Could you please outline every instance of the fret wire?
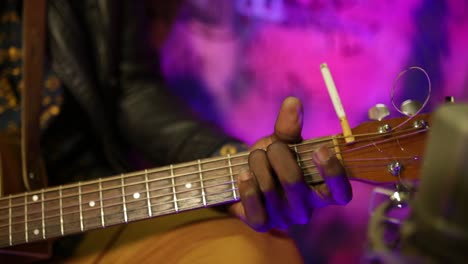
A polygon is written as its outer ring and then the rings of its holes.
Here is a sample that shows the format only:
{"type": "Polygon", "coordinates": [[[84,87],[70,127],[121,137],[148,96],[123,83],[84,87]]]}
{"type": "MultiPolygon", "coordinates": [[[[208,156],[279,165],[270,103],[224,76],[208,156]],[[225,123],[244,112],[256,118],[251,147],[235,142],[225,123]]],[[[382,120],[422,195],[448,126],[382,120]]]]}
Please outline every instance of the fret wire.
{"type": "MultiPolygon", "coordinates": [[[[231,184],[231,182],[222,182],[224,183],[211,184],[213,185],[205,186],[210,188],[222,185],[231,184]]],[[[160,203],[153,204],[153,206],[162,205],[175,202],[172,199],[171,201],[160,203]]],[[[149,198],[160,198],[168,195],[157,195],[149,198]]],[[[106,207],[107,208],[113,207],[120,204],[121,203],[114,203],[116,204],[111,204],[106,207]]],[[[178,193],[182,193],[192,191],[194,190],[186,190],[177,192],[178,193]]],[[[183,199],[178,199],[178,201],[182,201],[188,199],[194,198],[195,197],[191,197],[183,199]]],[[[69,212],[66,214],[64,215],[76,213],[75,212],[77,211],[73,212],[69,212]]],[[[84,209],[85,212],[89,210],[94,210],[92,209],[84,209]]],[[[56,216],[52,215],[48,217],[51,218],[56,216]]],[[[116,198],[114,197],[112,197],[108,200],[116,198]]],[[[139,202],[137,201],[133,201],[134,203],[139,202]]],[[[216,193],[212,195],[215,195],[220,193],[216,193]]],[[[230,192],[231,190],[229,189],[228,191],[230,192]]],[[[132,201],[129,202],[132,203],[132,201]]],[[[222,191],[225,192],[227,191],[222,191]]],[[[197,197],[199,196],[194,196],[197,197]]]]}
{"type": "Polygon", "coordinates": [[[295,145],[294,148],[296,153],[296,157],[298,165],[300,166],[301,162],[300,161],[300,153],[298,152],[297,145],[295,145]]]}
{"type": "Polygon", "coordinates": [[[11,247],[12,244],[12,210],[11,195],[9,195],[9,241],[11,247]]]}
{"type": "MultiPolygon", "coordinates": [[[[163,187],[162,187],[151,189],[151,191],[155,191],[165,189],[170,186],[165,186],[163,187]]],[[[119,186],[115,187],[104,188],[101,190],[113,190],[117,188],[121,188],[121,186],[119,186]]],[[[211,178],[211,180],[216,179],[223,178],[229,175],[222,175],[220,176],[219,176],[211,178]]],[[[165,179],[169,179],[167,178],[163,178],[159,179],[159,178],[154,180],[148,181],[151,182],[155,182],[162,181],[165,179]]],[[[142,181],[138,182],[135,182],[131,184],[126,185],[129,186],[140,184],[144,182],[142,181]]],[[[82,192],[82,194],[88,194],[95,193],[95,191],[90,191],[86,192],[82,192]]],[[[66,195],[68,196],[63,196],[63,198],[70,198],[76,196],[74,195],[66,195]]],[[[184,185],[183,183],[181,184],[175,184],[176,187],[179,187],[184,185]]],[[[236,164],[233,166],[243,165],[247,163],[238,163],[240,164],[236,164]]],[[[49,199],[51,200],[45,200],[47,201],[51,201],[55,199],[49,199]]],[[[194,173],[189,173],[191,174],[184,174],[186,175],[190,175],[194,173]]],[[[194,181],[194,183],[197,183],[199,181],[194,181]]],[[[175,176],[171,178],[174,178],[179,176],[175,176]]],[[[59,186],[60,188],[63,186],[59,186]]],[[[101,178],[98,179],[101,180],[101,178]]],[[[21,205],[16,205],[19,206],[21,205]]]]}
{"type": "Polygon", "coordinates": [[[25,230],[25,239],[26,243],[29,242],[28,231],[28,220],[27,203],[27,193],[24,194],[24,199],[25,203],[24,207],[25,217],[24,215],[25,222],[24,220],[25,230]]]}
{"type": "Polygon", "coordinates": [[[63,214],[62,193],[62,186],[59,186],[59,205],[60,221],[61,234],[63,237],[64,233],[64,227],[63,214]]]}
{"type": "MultiPolygon", "coordinates": [[[[169,208],[171,209],[159,210],[157,214],[155,214],[159,216],[162,215],[161,212],[178,212],[173,209],[173,208],[169,208]]],[[[224,200],[220,201],[216,200],[216,202],[212,203],[208,203],[207,206],[234,201],[235,200],[228,201],[224,200]]],[[[201,198],[201,195],[196,195],[196,196],[179,199],[179,201],[184,201],[196,198],[201,198]]],[[[162,202],[154,204],[153,206],[163,205],[168,204],[174,202],[172,201],[164,201],[166,202],[162,202]]],[[[231,192],[231,188],[227,190],[220,191],[218,192],[213,194],[213,195],[217,195],[225,193],[231,192]]],[[[196,208],[200,208],[202,206],[200,206],[194,205],[196,206],[184,207],[183,210],[187,210],[196,208]]],[[[146,208],[141,206],[134,209],[128,211],[130,212],[134,211],[138,211],[141,209],[146,208]]],[[[120,212],[116,212],[112,214],[109,214],[109,216],[115,216],[120,215],[120,212]]],[[[71,221],[70,224],[76,223],[79,221],[71,221]]],[[[238,191],[238,188],[233,189],[238,191]]],[[[51,225],[52,228],[55,225],[51,225]]],[[[112,205],[110,206],[114,206],[116,205],[112,205]]]]}
{"type": "Polygon", "coordinates": [[[237,199],[237,195],[234,189],[235,187],[234,182],[233,171],[232,169],[231,156],[229,152],[227,155],[229,171],[230,176],[232,184],[233,192],[233,196],[236,201],[237,199]]]}
{"type": "MultiPolygon", "coordinates": [[[[232,184],[233,182],[231,181],[229,182],[224,182],[208,186],[205,186],[205,188],[208,187],[214,187],[227,184],[232,184]]],[[[174,193],[179,194],[196,190],[197,189],[191,189],[189,190],[177,191],[174,193]]],[[[151,198],[159,198],[167,195],[159,195],[151,198]]],[[[318,175],[318,170],[315,174],[303,175],[305,176],[318,175]]],[[[310,168],[314,168],[314,166],[308,166],[304,167],[303,168],[303,169],[310,168]]],[[[119,197],[110,197],[106,199],[108,200],[113,199],[119,197]]],[[[150,191],[159,190],[162,188],[155,188],[150,191]]],[[[110,206],[114,206],[118,204],[112,204],[114,205],[110,205],[110,206]]],[[[236,188],[234,187],[233,189],[235,190],[236,188]]],[[[220,178],[222,177],[218,177],[216,178],[220,178]]],[[[312,183],[314,182],[310,182],[308,183],[312,183]]],[[[121,188],[120,186],[117,188],[121,188]]],[[[234,182],[236,182],[235,179],[234,182]]],[[[180,184],[179,186],[181,186],[180,184]]],[[[166,186],[165,188],[167,188],[166,186]]],[[[113,189],[115,189],[114,187],[113,189]]],[[[173,202],[172,200],[171,202],[173,202]]],[[[71,205],[70,207],[72,207],[71,205]]]]}
{"type": "Polygon", "coordinates": [[[45,214],[44,210],[45,212],[44,203],[44,189],[42,189],[41,196],[41,205],[42,215],[41,213],[42,217],[42,235],[43,239],[46,239],[45,222],[45,215],[43,214],[45,214]]]}
{"type": "MultiPolygon", "coordinates": [[[[163,202],[155,204],[152,206],[163,205],[168,204],[174,202],[172,201],[165,201],[167,202],[163,202]]],[[[214,195],[223,194],[221,193],[231,192],[231,189],[227,189],[229,190],[225,190],[212,194],[214,195]]],[[[199,195],[197,196],[189,197],[181,199],[178,201],[183,201],[191,199],[200,197],[199,195]]],[[[219,203],[223,203],[229,202],[231,201],[229,201],[224,200],[219,203]]],[[[211,185],[208,187],[212,187],[220,185],[221,184],[217,184],[215,185],[211,185]]],[[[161,210],[164,212],[169,210],[174,211],[173,209],[169,209],[165,210],[161,210]]],[[[116,205],[118,204],[113,204],[108,207],[111,207],[116,205]]],[[[77,212],[69,212],[69,214],[72,214],[77,212]]],[[[119,214],[121,213],[115,213],[117,214],[112,214],[109,216],[119,214]]],[[[232,189],[235,191],[239,189],[237,188],[232,189]]],[[[156,196],[154,197],[151,198],[160,197],[162,196],[160,196],[156,196]]],[[[138,209],[134,209],[134,210],[138,210],[141,208],[136,208],[138,209]]],[[[188,208],[184,208],[184,210],[188,210],[188,208]]],[[[53,215],[49,217],[57,217],[53,215]]],[[[228,183],[223,183],[226,184],[230,184],[228,183]]],[[[214,204],[218,204],[218,203],[214,203],[214,204]]],[[[156,215],[160,215],[162,214],[158,214],[156,215]]],[[[309,176],[311,175],[306,175],[309,176]]],[[[193,207],[196,208],[198,207],[193,207]]]]}
{"type": "Polygon", "coordinates": [[[172,184],[173,196],[174,208],[177,213],[178,211],[178,205],[175,186],[174,172],[173,165],[170,165],[171,180],[172,184]]]}
{"type": "MultiPolygon", "coordinates": [[[[218,167],[202,171],[204,172],[208,172],[213,171],[220,169],[224,169],[229,167],[226,166],[221,166],[223,167],[218,167]]],[[[186,174],[174,175],[172,174],[171,178],[174,177],[182,177],[187,176],[192,174],[194,173],[184,173],[186,174]]],[[[164,177],[149,181],[152,182],[160,181],[170,178],[168,177],[164,177]]],[[[246,162],[241,162],[241,163],[234,164],[231,166],[241,166],[249,164],[246,162]]],[[[103,178],[104,181],[108,181],[115,180],[115,178],[113,177],[103,178]]],[[[128,173],[128,177],[141,176],[141,174],[137,174],[133,175],[128,173]]],[[[109,190],[115,188],[113,187],[110,187],[102,190],[109,190]]],[[[88,182],[85,182],[85,185],[90,185],[92,181],[88,182]]],[[[143,182],[136,182],[130,185],[140,184],[143,182]]],[[[222,176],[216,178],[219,178],[224,177],[229,175],[224,175],[222,176]]],[[[66,197],[71,197],[74,195],[69,195],[67,196],[63,196],[66,197]]],[[[50,191],[52,191],[56,188],[50,188],[50,191]]],[[[28,194],[33,194],[36,192],[31,192],[28,194]]],[[[92,193],[90,192],[85,192],[87,193],[83,193],[83,194],[92,193]]],[[[312,151],[306,151],[302,153],[310,152],[312,151]]],[[[209,161],[205,163],[211,163],[211,161],[209,161]]],[[[192,165],[186,165],[189,166],[194,166],[192,165]]],[[[175,166],[172,167],[175,168],[175,166]]],[[[180,185],[175,185],[178,186],[180,185]]],[[[74,187],[76,186],[71,186],[74,187]]]]}
{"type": "MultiPolygon", "coordinates": [[[[193,189],[189,190],[186,190],[177,192],[177,191],[174,193],[181,193],[191,191],[193,191],[193,189]]],[[[226,183],[216,184],[219,185],[228,184],[232,184],[232,182],[228,182],[226,183]]],[[[303,167],[303,169],[310,168],[314,168],[314,166],[311,167],[311,166],[307,167],[303,167]]],[[[153,189],[153,190],[157,190],[161,188],[155,188],[157,189],[153,189]]],[[[220,178],[225,176],[221,176],[220,177],[216,177],[216,178],[220,178]]],[[[117,197],[113,197],[112,198],[108,198],[108,199],[112,199],[117,197]]],[[[110,188],[113,189],[115,188],[110,188]]],[[[304,176],[306,176],[305,174],[304,176]]],[[[212,187],[211,185],[210,187],[212,187]]],[[[167,188],[166,186],[165,188],[167,188]]],[[[83,192],[82,193],[83,195],[83,192]]]]}
{"type": "Polygon", "coordinates": [[[98,182],[99,188],[99,192],[100,206],[101,222],[101,226],[104,227],[105,227],[105,221],[104,214],[103,203],[102,186],[102,180],[100,177],[98,182]]]}
{"type": "Polygon", "coordinates": [[[145,169],[145,178],[146,194],[147,198],[148,212],[149,217],[152,217],[152,209],[150,197],[149,187],[148,180],[148,176],[147,169],[145,169]]]}
{"type": "MultiPolygon", "coordinates": [[[[161,210],[158,215],[161,216],[172,212],[172,209],[164,209],[166,210],[161,210]]],[[[217,202],[212,202],[207,205],[207,206],[211,206],[220,204],[224,204],[226,202],[222,201],[215,201],[217,202]]],[[[185,210],[197,209],[200,208],[196,205],[191,205],[193,206],[188,206],[183,209],[185,210]]],[[[229,192],[232,190],[228,190],[229,192]]],[[[217,194],[219,194],[218,192],[217,194]]]]}
{"type": "Polygon", "coordinates": [[[199,173],[200,183],[202,195],[203,204],[206,208],[207,203],[206,202],[206,195],[204,187],[203,179],[202,175],[202,171],[201,162],[199,158],[198,160],[198,165],[199,173]]]}
{"type": "MultiPolygon", "coordinates": [[[[155,215],[160,216],[171,212],[175,212],[175,211],[172,207],[171,209],[159,210],[157,214],[155,215]]],[[[217,201],[215,202],[209,203],[208,206],[210,206],[223,203],[227,202],[225,201],[217,201]]],[[[189,206],[184,208],[184,210],[187,210],[199,208],[200,207],[196,205],[194,206],[189,206]]],[[[199,198],[201,196],[196,196],[194,197],[190,197],[184,198],[179,201],[182,201],[187,200],[195,198],[199,198]]],[[[137,207],[137,208],[130,210],[129,211],[129,212],[138,211],[146,207],[137,207]]],[[[120,211],[115,213],[108,215],[110,216],[115,216],[120,215],[120,211]]],[[[231,192],[231,190],[227,190],[220,192],[215,194],[219,194],[227,192],[231,192]]],[[[73,225],[73,224],[79,222],[77,221],[71,221],[70,224],[73,225]]],[[[159,204],[165,204],[170,203],[168,202],[163,202],[159,204]]],[[[90,228],[86,230],[97,229],[95,228],[90,228]]],[[[56,225],[52,225],[49,227],[53,227],[56,225]]]]}
{"type": "MultiPolygon", "coordinates": [[[[224,182],[222,183],[213,184],[211,185],[205,187],[211,188],[223,185],[230,184],[232,183],[230,182],[224,182]]],[[[153,204],[153,206],[162,205],[175,202],[172,200],[170,201],[159,203],[153,204]]],[[[233,188],[235,189],[230,189],[215,193],[212,195],[215,195],[226,192],[231,192],[231,190],[237,190],[237,188],[233,188]]],[[[178,201],[184,201],[184,200],[196,198],[202,196],[193,196],[195,197],[190,197],[186,198],[178,199],[178,201]]],[[[168,195],[158,195],[150,197],[151,198],[160,198],[168,195]]],[[[180,194],[181,193],[193,191],[194,190],[186,190],[182,191],[176,192],[180,194]]],[[[119,205],[119,203],[115,203],[115,204],[108,205],[107,208],[119,205]]],[[[69,212],[69,214],[72,214],[74,212],[69,212]]],[[[139,202],[137,201],[132,201],[134,202],[139,202]]],[[[131,201],[130,201],[131,204],[133,202],[131,201]]],[[[114,198],[109,198],[112,199],[114,198]]],[[[88,209],[91,210],[93,209],[88,209]]]]}
{"type": "Polygon", "coordinates": [[[124,177],[123,179],[124,174],[121,174],[121,184],[122,196],[123,206],[124,218],[124,222],[127,223],[128,221],[127,211],[125,195],[124,182],[124,177]]]}
{"type": "MultiPolygon", "coordinates": [[[[231,184],[233,183],[231,182],[222,182],[224,183],[212,184],[214,185],[205,186],[205,188],[208,187],[210,188],[222,185],[231,184]]],[[[317,183],[319,183],[323,181],[319,181],[311,180],[306,182],[310,184],[317,183]]],[[[304,177],[316,175],[319,175],[318,171],[317,173],[305,174],[304,177]]],[[[192,191],[195,189],[190,189],[192,190],[187,190],[175,192],[177,193],[179,193],[178,194],[192,191]]],[[[167,195],[158,195],[151,198],[158,198],[166,196],[167,195]]],[[[113,204],[108,206],[109,207],[113,207],[111,206],[119,205],[117,204],[113,204]]],[[[116,197],[111,197],[107,199],[113,199],[116,197]]],[[[233,188],[233,190],[236,190],[238,188],[233,188]]],[[[170,201],[170,203],[174,202],[175,201],[170,201]]],[[[181,201],[179,198],[178,201],[181,201]]],[[[86,209],[83,211],[87,211],[86,209]]],[[[135,202],[137,202],[136,200],[135,202]]],[[[156,205],[158,205],[157,203],[156,205]]],[[[69,214],[71,214],[70,212],[69,214]]]]}
{"type": "MultiPolygon", "coordinates": [[[[203,164],[207,164],[212,163],[223,160],[225,160],[225,157],[221,157],[219,158],[215,158],[207,159],[203,163],[203,164]]],[[[174,169],[177,168],[183,168],[193,166],[193,164],[187,164],[183,163],[185,164],[172,165],[174,169]]],[[[168,169],[160,168],[155,168],[147,171],[149,172],[147,173],[154,173],[163,171],[168,169]]],[[[130,173],[127,174],[128,177],[135,176],[141,176],[143,172],[139,171],[138,172],[134,172],[130,173]]],[[[242,152],[241,153],[234,155],[231,156],[232,158],[237,157],[244,157],[248,155],[250,153],[242,152]]],[[[103,180],[105,181],[111,181],[116,179],[116,176],[107,177],[103,180]]],[[[213,170],[227,168],[225,167],[219,167],[213,169],[205,170],[204,172],[212,171],[213,170]]],[[[85,182],[85,184],[92,184],[97,182],[97,180],[93,180],[85,182]]],[[[306,145],[311,144],[308,142],[306,143],[301,143],[297,145],[299,145],[304,144],[302,145],[306,145]]],[[[59,187],[51,187],[53,188],[49,188],[49,190],[53,190],[59,187]]],[[[187,176],[187,174],[183,174],[181,175],[177,175],[177,177],[182,176],[187,176]]],[[[164,177],[160,180],[169,179],[169,177],[168,177],[164,177]]],[[[76,187],[74,186],[66,186],[64,187],[71,188],[76,187]]],[[[241,165],[243,164],[236,164],[232,166],[236,166],[241,165]]],[[[35,192],[31,192],[32,195],[35,192]]],[[[325,140],[320,140],[323,141],[325,140]]]]}
{"type": "MultiPolygon", "coordinates": [[[[154,180],[148,181],[151,182],[157,182],[162,181],[166,179],[169,179],[169,177],[165,177],[163,178],[159,178],[154,180]]],[[[170,186],[165,186],[163,187],[155,188],[150,190],[153,191],[165,189],[170,186]]],[[[211,178],[213,181],[213,179],[217,179],[224,178],[230,175],[223,175],[219,176],[211,178]]],[[[115,187],[104,188],[101,190],[113,190],[117,188],[121,188],[121,186],[119,186],[115,187]]],[[[130,184],[126,186],[130,186],[140,184],[144,182],[142,181],[138,182],[135,182],[131,184],[130,184]]],[[[82,192],[82,194],[88,194],[95,193],[95,191],[90,191],[86,192],[82,192]]],[[[238,166],[245,165],[248,163],[239,163],[232,166],[238,166]]],[[[66,196],[62,196],[65,198],[68,198],[76,196],[74,195],[70,195],[66,196]]],[[[176,187],[179,187],[184,185],[183,183],[181,184],[175,184],[176,187]]],[[[191,174],[182,174],[186,176],[194,173],[189,173],[191,174]]],[[[178,176],[174,176],[170,178],[173,178],[181,176],[180,175],[178,176]]],[[[197,181],[193,182],[195,183],[199,182],[197,181]]],[[[50,200],[46,200],[49,201],[54,200],[52,199],[50,200]]],[[[228,168],[226,167],[221,167],[224,168],[228,168]]],[[[101,180],[101,178],[98,179],[101,180]]]]}
{"type": "MultiPolygon", "coordinates": [[[[218,186],[227,185],[227,184],[231,185],[233,183],[230,181],[226,182],[224,182],[213,184],[204,187],[207,188],[213,188],[218,186]]],[[[201,188],[193,188],[189,189],[175,192],[178,194],[181,194],[190,192],[198,190],[201,190],[201,188]]],[[[167,195],[160,195],[152,197],[153,198],[160,198],[167,195]]],[[[234,187],[233,190],[238,189],[234,187]]],[[[178,201],[181,201],[181,199],[178,199],[178,201]]],[[[202,197],[201,195],[200,197],[202,197]]]]}
{"type": "MultiPolygon", "coordinates": [[[[193,172],[191,173],[182,174],[178,175],[174,175],[171,177],[163,177],[148,181],[151,182],[158,182],[163,181],[169,179],[187,176],[195,174],[193,172]]],[[[212,180],[221,178],[225,178],[228,174],[224,174],[224,175],[217,176],[209,179],[212,180]]],[[[144,181],[140,181],[138,182],[134,182],[131,184],[127,184],[127,186],[131,186],[140,184],[144,183],[144,181]]],[[[103,190],[113,190],[117,188],[121,188],[120,184],[119,186],[115,187],[103,188],[103,190]]],[[[151,191],[166,189],[166,188],[170,186],[163,186],[165,187],[160,187],[155,189],[151,189],[151,191]]],[[[249,164],[246,162],[241,162],[243,163],[234,164],[233,166],[241,166],[249,164]]],[[[184,183],[180,184],[175,184],[174,182],[175,187],[185,186],[184,185],[184,183]]],[[[88,194],[96,192],[94,191],[90,191],[88,192],[84,192],[81,194],[88,194]]],[[[229,167],[225,166],[223,167],[219,167],[215,169],[214,170],[227,168],[229,167]]],[[[208,172],[213,170],[206,170],[202,172],[208,172]]],[[[73,195],[68,195],[70,196],[64,196],[67,197],[73,197],[73,195]]],[[[194,181],[194,183],[200,182],[198,181],[194,181]]],[[[104,182],[107,179],[103,178],[104,182]]],[[[142,175],[137,175],[140,176],[142,175]]]]}
{"type": "MultiPolygon", "coordinates": [[[[179,199],[179,201],[184,201],[196,198],[201,198],[201,195],[196,195],[196,196],[179,199]]],[[[172,201],[164,201],[166,202],[162,202],[154,204],[153,206],[163,205],[168,204],[174,202],[172,201]]],[[[213,195],[217,195],[229,192],[231,192],[231,190],[229,189],[227,190],[220,191],[218,192],[213,194],[213,195]]],[[[166,209],[164,210],[160,210],[157,212],[164,212],[169,211],[178,212],[173,209],[166,209]]],[[[141,206],[131,210],[128,212],[137,211],[141,209],[146,207],[141,207],[141,206]]],[[[230,202],[230,201],[223,200],[223,201],[209,204],[206,206],[214,204],[230,202]]],[[[116,213],[111,214],[108,216],[115,216],[120,215],[120,212],[116,212],[116,213]]],[[[77,223],[79,221],[70,221],[69,224],[77,223]]],[[[202,206],[197,206],[195,207],[187,207],[190,208],[198,208],[202,206]]],[[[115,204],[113,205],[109,206],[111,207],[117,205],[115,204]]],[[[158,215],[162,215],[159,213],[155,214],[158,215]]],[[[56,225],[51,225],[51,227],[55,226],[56,225]]],[[[182,210],[186,210],[185,208],[182,210]]],[[[234,189],[237,190],[237,189],[238,188],[234,189]]]]}
{"type": "Polygon", "coordinates": [[[83,221],[82,204],[81,187],[81,182],[78,182],[78,192],[79,206],[80,228],[82,232],[84,229],[83,221]]]}

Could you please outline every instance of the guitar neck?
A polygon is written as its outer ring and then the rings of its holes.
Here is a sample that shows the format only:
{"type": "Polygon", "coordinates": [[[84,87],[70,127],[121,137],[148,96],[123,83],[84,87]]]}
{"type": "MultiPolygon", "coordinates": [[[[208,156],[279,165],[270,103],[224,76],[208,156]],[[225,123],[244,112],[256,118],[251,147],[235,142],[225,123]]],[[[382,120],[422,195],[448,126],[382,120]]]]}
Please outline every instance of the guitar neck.
{"type": "MultiPolygon", "coordinates": [[[[232,202],[240,200],[237,185],[237,175],[248,168],[248,152],[242,152],[234,155],[205,159],[109,177],[7,196],[0,198],[0,248],[58,237],[104,227],[175,213],[232,202]]],[[[305,181],[311,185],[324,183],[312,159],[312,152],[320,146],[325,145],[340,158],[349,178],[374,183],[386,183],[404,180],[417,180],[420,168],[428,126],[417,123],[422,120],[426,125],[430,119],[428,115],[420,115],[411,119],[397,118],[384,122],[389,126],[399,128],[386,133],[378,132],[382,122],[373,122],[361,125],[352,130],[356,139],[352,144],[347,144],[342,136],[326,137],[304,141],[300,144],[290,145],[291,150],[296,153],[298,165],[302,168],[305,181]]]]}
{"type": "MultiPolygon", "coordinates": [[[[0,198],[0,248],[10,246],[43,240],[134,221],[232,202],[240,200],[237,185],[237,175],[242,171],[248,168],[248,152],[243,152],[235,155],[205,159],[109,177],[86,182],[82,182],[13,195],[0,198]]],[[[323,182],[311,158],[311,152],[319,145],[328,144],[332,148],[333,140],[329,137],[290,146],[293,151],[297,153],[297,162],[303,169],[306,180],[311,184],[323,182]]]]}

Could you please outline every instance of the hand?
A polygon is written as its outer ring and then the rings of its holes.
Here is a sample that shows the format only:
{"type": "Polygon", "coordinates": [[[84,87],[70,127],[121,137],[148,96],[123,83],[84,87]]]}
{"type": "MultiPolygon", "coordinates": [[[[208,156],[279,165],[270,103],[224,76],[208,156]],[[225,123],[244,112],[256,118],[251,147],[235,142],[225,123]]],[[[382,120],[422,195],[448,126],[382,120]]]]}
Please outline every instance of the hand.
{"type": "Polygon", "coordinates": [[[303,111],[302,104],[297,98],[288,97],[283,102],[276,121],[274,133],[258,141],[253,145],[249,158],[249,170],[238,175],[238,184],[241,201],[230,206],[230,211],[258,231],[266,231],[272,228],[285,229],[294,224],[304,224],[309,221],[314,208],[320,207],[331,204],[338,204],[342,205],[348,203],[352,197],[351,187],[340,161],[326,147],[322,147],[315,151],[312,157],[324,180],[323,184],[312,187],[308,186],[304,179],[302,171],[296,161],[296,157],[286,144],[297,143],[302,140],[301,135],[303,111]]]}

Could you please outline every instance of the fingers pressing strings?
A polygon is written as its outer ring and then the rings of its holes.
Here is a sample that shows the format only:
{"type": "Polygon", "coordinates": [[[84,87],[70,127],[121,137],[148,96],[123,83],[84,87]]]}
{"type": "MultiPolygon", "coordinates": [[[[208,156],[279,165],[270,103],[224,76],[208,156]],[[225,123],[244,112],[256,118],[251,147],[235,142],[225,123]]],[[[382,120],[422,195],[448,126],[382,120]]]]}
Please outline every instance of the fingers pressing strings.
{"type": "Polygon", "coordinates": [[[313,155],[313,160],[325,183],[314,187],[314,190],[311,203],[316,207],[320,207],[331,204],[345,205],[352,199],[352,189],[344,168],[336,156],[332,154],[329,148],[322,146],[315,151],[313,155]]]}

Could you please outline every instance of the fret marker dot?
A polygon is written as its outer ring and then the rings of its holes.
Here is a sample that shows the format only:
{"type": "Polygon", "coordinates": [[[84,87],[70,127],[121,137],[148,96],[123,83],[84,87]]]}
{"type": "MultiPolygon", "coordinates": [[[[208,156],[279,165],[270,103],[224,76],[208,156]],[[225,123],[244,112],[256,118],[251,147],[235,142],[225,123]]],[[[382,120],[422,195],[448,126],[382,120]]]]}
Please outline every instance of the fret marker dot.
{"type": "Polygon", "coordinates": [[[38,201],[39,197],[37,195],[33,195],[32,198],[33,201],[38,201]]]}
{"type": "Polygon", "coordinates": [[[94,201],[90,201],[89,204],[90,207],[94,207],[95,206],[95,202],[94,201]]]}
{"type": "Polygon", "coordinates": [[[140,194],[137,192],[133,194],[133,198],[135,199],[139,199],[140,198],[140,194]]]}
{"type": "Polygon", "coordinates": [[[34,235],[39,235],[40,231],[37,229],[36,228],[33,232],[34,235]]]}
{"type": "Polygon", "coordinates": [[[187,183],[186,182],[185,187],[189,189],[190,187],[191,189],[192,185],[191,183],[187,183]]]}

